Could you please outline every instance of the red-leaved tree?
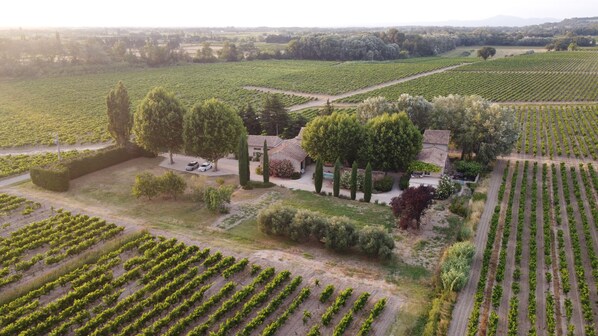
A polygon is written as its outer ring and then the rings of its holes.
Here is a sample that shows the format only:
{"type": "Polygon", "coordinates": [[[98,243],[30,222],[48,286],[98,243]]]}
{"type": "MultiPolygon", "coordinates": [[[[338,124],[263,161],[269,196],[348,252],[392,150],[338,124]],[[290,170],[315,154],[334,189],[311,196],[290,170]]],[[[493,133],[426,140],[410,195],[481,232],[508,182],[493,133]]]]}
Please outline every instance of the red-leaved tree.
{"type": "Polygon", "coordinates": [[[394,214],[398,219],[399,228],[405,229],[410,228],[419,229],[420,225],[420,220],[426,210],[433,202],[435,195],[435,188],[428,186],[420,186],[416,188],[411,187],[407,189],[398,197],[396,197],[391,200],[391,206],[394,214]]]}

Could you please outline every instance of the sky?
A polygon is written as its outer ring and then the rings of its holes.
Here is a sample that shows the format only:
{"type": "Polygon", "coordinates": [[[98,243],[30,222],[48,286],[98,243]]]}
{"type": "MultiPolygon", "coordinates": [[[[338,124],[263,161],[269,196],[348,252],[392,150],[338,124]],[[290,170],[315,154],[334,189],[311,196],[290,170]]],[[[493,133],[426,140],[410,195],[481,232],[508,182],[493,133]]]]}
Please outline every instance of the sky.
{"type": "Polygon", "coordinates": [[[386,0],[299,0],[295,1],[277,0],[76,0],[2,0],[0,7],[0,26],[5,27],[222,27],[230,26],[241,27],[319,27],[386,26],[455,20],[480,20],[499,15],[506,15],[524,18],[553,18],[559,20],[572,17],[598,16],[598,0],[500,0],[496,1],[470,0],[386,0]]]}

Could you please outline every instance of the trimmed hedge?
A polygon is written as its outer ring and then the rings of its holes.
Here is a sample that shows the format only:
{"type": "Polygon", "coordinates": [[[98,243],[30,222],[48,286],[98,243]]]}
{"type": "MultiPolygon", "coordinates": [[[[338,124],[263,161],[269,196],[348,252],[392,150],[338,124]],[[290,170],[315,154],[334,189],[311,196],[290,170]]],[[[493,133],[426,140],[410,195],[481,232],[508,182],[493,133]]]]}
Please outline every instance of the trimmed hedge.
{"type": "Polygon", "coordinates": [[[69,187],[70,176],[68,168],[62,164],[51,164],[53,165],[42,167],[34,167],[30,168],[30,174],[32,182],[36,185],[45,189],[53,191],[62,192],[67,191],[69,187]]]}
{"type": "Polygon", "coordinates": [[[34,184],[48,190],[55,191],[67,191],[69,187],[69,181],[93,172],[139,157],[155,157],[156,155],[133,145],[129,147],[124,147],[112,146],[60,162],[41,167],[34,167],[30,169],[31,179],[34,184]]]}

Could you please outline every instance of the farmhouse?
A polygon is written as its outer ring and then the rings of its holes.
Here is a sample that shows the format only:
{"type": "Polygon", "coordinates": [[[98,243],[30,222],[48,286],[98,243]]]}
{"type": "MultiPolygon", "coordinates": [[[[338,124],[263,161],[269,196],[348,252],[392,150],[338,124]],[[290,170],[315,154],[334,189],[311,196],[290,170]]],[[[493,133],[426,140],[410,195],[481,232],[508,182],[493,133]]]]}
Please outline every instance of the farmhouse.
{"type": "Polygon", "coordinates": [[[270,150],[279,146],[284,142],[280,137],[276,136],[253,135],[249,135],[247,140],[248,144],[249,158],[260,158],[263,154],[263,148],[264,140],[266,141],[266,145],[268,150],[270,150]]]}
{"type": "Polygon", "coordinates": [[[309,162],[307,154],[301,146],[301,141],[296,138],[294,139],[284,140],[281,145],[276,147],[269,151],[269,160],[289,160],[293,165],[294,171],[304,173],[306,167],[309,162]]]}
{"type": "Polygon", "coordinates": [[[436,171],[419,171],[413,172],[410,181],[410,187],[417,187],[421,185],[428,185],[437,187],[439,182],[440,177],[444,174],[446,164],[448,157],[448,147],[450,140],[450,130],[425,130],[423,138],[423,147],[415,160],[438,167],[436,171]]]}

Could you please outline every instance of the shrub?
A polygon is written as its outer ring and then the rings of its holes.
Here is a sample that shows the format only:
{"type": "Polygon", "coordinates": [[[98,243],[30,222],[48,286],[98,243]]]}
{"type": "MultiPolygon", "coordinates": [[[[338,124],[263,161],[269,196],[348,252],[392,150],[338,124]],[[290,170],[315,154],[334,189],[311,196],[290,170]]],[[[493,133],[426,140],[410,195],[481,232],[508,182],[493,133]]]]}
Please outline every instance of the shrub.
{"type": "Polygon", "coordinates": [[[290,226],[297,211],[295,208],[278,204],[277,204],[270,207],[263,209],[258,213],[257,220],[259,230],[267,234],[282,235],[288,235],[290,230],[290,226]]]}
{"type": "Polygon", "coordinates": [[[354,223],[349,219],[345,217],[333,217],[328,220],[329,224],[327,228],[326,239],[326,247],[336,250],[346,250],[356,245],[358,238],[354,223]]]}
{"type": "Polygon", "coordinates": [[[226,205],[230,203],[230,199],[234,190],[233,186],[222,185],[217,188],[211,187],[207,187],[204,192],[204,200],[208,209],[212,212],[227,213],[229,207],[226,205]]]}
{"type": "Polygon", "coordinates": [[[271,160],[269,163],[269,168],[270,176],[280,177],[281,178],[291,178],[294,171],[294,168],[290,160],[283,159],[285,160],[271,160]]]}
{"type": "Polygon", "coordinates": [[[484,167],[481,163],[473,161],[467,161],[461,160],[463,161],[456,161],[454,165],[456,171],[464,174],[466,178],[473,179],[480,173],[481,173],[484,167]]]}
{"type": "Polygon", "coordinates": [[[436,195],[437,199],[439,199],[443,200],[449,198],[456,190],[455,185],[452,181],[451,177],[447,175],[442,175],[439,181],[438,187],[437,187],[436,191],[436,195]]]}
{"type": "Polygon", "coordinates": [[[186,183],[183,177],[180,176],[171,171],[170,171],[159,177],[160,191],[169,194],[176,200],[177,196],[182,195],[186,188],[186,183]]]}
{"type": "Polygon", "coordinates": [[[401,176],[399,180],[399,189],[401,190],[405,190],[409,188],[409,183],[411,175],[407,173],[406,173],[402,175],[401,176]]]}
{"type": "MultiPolygon", "coordinates": [[[[345,171],[341,173],[340,182],[340,187],[343,189],[351,190],[351,171],[345,171]]],[[[363,191],[364,181],[365,177],[364,174],[358,173],[357,176],[357,190],[362,191],[363,191]]]]}
{"type": "Polygon", "coordinates": [[[62,192],[69,190],[69,183],[70,179],[69,170],[65,165],[59,164],[54,164],[46,167],[32,167],[30,170],[31,179],[34,184],[45,189],[53,191],[62,192]]]}
{"type": "Polygon", "coordinates": [[[395,245],[393,238],[385,231],[378,227],[367,226],[359,232],[359,236],[358,243],[361,250],[366,254],[373,256],[377,256],[383,259],[389,259],[392,255],[392,250],[394,249],[395,245]]]}
{"type": "Polygon", "coordinates": [[[135,178],[135,181],[132,190],[133,195],[138,198],[144,196],[151,200],[153,196],[154,197],[158,195],[161,191],[161,183],[159,178],[152,174],[148,172],[138,174],[135,178]]]}
{"type": "Polygon", "coordinates": [[[458,292],[466,283],[468,279],[472,259],[475,252],[475,248],[473,244],[469,242],[458,242],[449,247],[445,252],[441,268],[440,277],[443,289],[458,292]]]}
{"type": "Polygon", "coordinates": [[[326,219],[315,212],[302,209],[297,211],[293,218],[291,226],[290,238],[296,241],[306,241],[312,236],[319,241],[325,238],[327,231],[327,223],[326,219]]]}
{"type": "Polygon", "coordinates": [[[466,217],[468,213],[468,204],[469,198],[464,196],[460,196],[462,197],[457,197],[452,200],[449,209],[452,213],[456,214],[462,217],[466,217]]]}
{"type": "MultiPolygon", "coordinates": [[[[392,190],[394,184],[394,180],[392,176],[388,175],[386,175],[381,179],[374,181],[374,189],[379,192],[387,192],[392,190]]],[[[408,179],[407,182],[408,184],[408,179]]]]}
{"type": "Polygon", "coordinates": [[[261,165],[258,165],[256,168],[255,173],[258,175],[262,175],[263,173],[263,169],[261,165]]]}
{"type": "Polygon", "coordinates": [[[300,172],[293,172],[291,175],[291,179],[296,180],[300,179],[302,175],[301,174],[300,172]]]}

